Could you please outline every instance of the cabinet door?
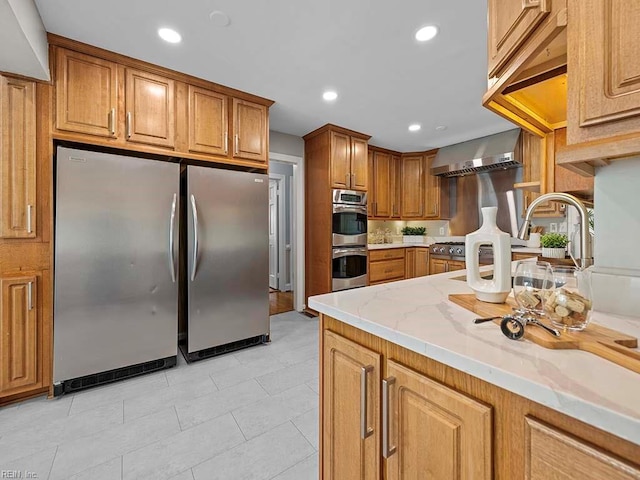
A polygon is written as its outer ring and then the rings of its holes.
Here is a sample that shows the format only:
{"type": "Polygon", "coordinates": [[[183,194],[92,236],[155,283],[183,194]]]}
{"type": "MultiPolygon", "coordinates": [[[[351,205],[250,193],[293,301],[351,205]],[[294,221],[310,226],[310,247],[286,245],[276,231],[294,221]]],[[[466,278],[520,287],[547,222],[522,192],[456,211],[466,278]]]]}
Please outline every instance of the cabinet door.
{"type": "Polygon", "coordinates": [[[416,248],[415,265],[415,277],[425,276],[429,274],[429,248],[416,248]]]}
{"type": "Polygon", "coordinates": [[[374,204],[374,216],[386,218],[391,217],[392,212],[390,190],[391,162],[391,154],[379,152],[373,152],[373,195],[375,199],[374,204]]]}
{"type": "Polygon", "coordinates": [[[569,480],[573,479],[588,480],[635,480],[640,479],[640,467],[623,461],[613,455],[578,438],[530,417],[525,417],[525,479],[530,480],[569,480]]]}
{"type": "Polygon", "coordinates": [[[189,100],[188,109],[189,141],[189,150],[194,152],[226,156],[228,152],[228,119],[227,96],[205,89],[188,85],[188,96],[189,100]]]}
{"type": "Polygon", "coordinates": [[[394,154],[391,158],[390,184],[391,208],[393,218],[400,218],[401,212],[401,199],[402,195],[401,184],[401,157],[394,154]]]}
{"type": "Polygon", "coordinates": [[[56,115],[55,124],[57,129],[106,137],[116,137],[116,131],[118,99],[117,65],[111,62],[60,48],[56,48],[56,66],[55,79],[56,115]]]}
{"type": "Polygon", "coordinates": [[[440,200],[441,178],[430,174],[431,164],[436,155],[429,155],[426,159],[425,164],[426,168],[424,173],[425,179],[425,204],[424,217],[432,219],[440,217],[441,210],[440,207],[440,200]]]}
{"type": "Polygon", "coordinates": [[[553,0],[489,0],[488,7],[489,14],[488,19],[488,62],[489,78],[493,77],[498,74],[512,56],[525,42],[529,40],[536,29],[551,12],[551,5],[553,0]]]}
{"type": "Polygon", "coordinates": [[[405,265],[405,279],[414,278],[416,275],[416,257],[416,248],[406,248],[405,265]]]}
{"type": "Polygon", "coordinates": [[[640,5],[637,1],[621,0],[583,0],[569,2],[568,47],[568,102],[568,144],[579,143],[621,135],[640,132],[640,52],[638,48],[638,26],[640,22],[640,5]]]}
{"type": "Polygon", "coordinates": [[[234,144],[233,157],[258,162],[266,163],[268,159],[268,110],[266,106],[233,98],[234,144]]]}
{"type": "Polygon", "coordinates": [[[450,260],[446,263],[448,263],[448,270],[446,271],[453,271],[464,270],[465,268],[465,262],[463,261],[450,260]]]}
{"type": "Polygon", "coordinates": [[[0,361],[2,365],[0,372],[0,394],[7,395],[39,387],[41,382],[39,364],[40,344],[37,310],[37,276],[24,276],[20,277],[9,277],[0,279],[1,302],[0,313],[0,361]]]}
{"type": "Polygon", "coordinates": [[[388,408],[383,408],[383,420],[387,436],[383,442],[389,451],[382,453],[387,457],[385,478],[389,480],[432,479],[436,480],[492,479],[492,408],[413,371],[389,359],[387,365],[385,382],[389,387],[383,400],[388,408]]]}
{"type": "Polygon", "coordinates": [[[367,158],[368,169],[368,173],[370,181],[371,188],[368,194],[367,211],[368,218],[374,217],[375,213],[376,191],[376,181],[374,173],[374,163],[373,161],[374,153],[372,150],[368,150],[367,158]]]}
{"type": "Polygon", "coordinates": [[[402,156],[401,186],[402,194],[401,211],[402,218],[422,218],[424,211],[424,162],[422,156],[402,156]]]}
{"type": "Polygon", "coordinates": [[[346,339],[330,331],[324,331],[323,363],[322,367],[323,375],[322,402],[323,414],[322,436],[323,446],[323,480],[378,480],[380,476],[380,413],[379,409],[381,366],[381,355],[346,339]]]}
{"type": "Polygon", "coordinates": [[[444,273],[448,271],[448,265],[447,260],[438,259],[430,258],[429,274],[433,275],[434,274],[444,273]]]}
{"type": "Polygon", "coordinates": [[[343,189],[349,189],[351,185],[350,158],[351,146],[350,136],[335,132],[331,132],[331,174],[332,188],[343,189]]]}
{"type": "Polygon", "coordinates": [[[0,134],[1,138],[0,153],[0,185],[1,193],[0,197],[1,207],[0,238],[32,238],[36,236],[36,90],[35,83],[6,77],[0,77],[0,134]]]}
{"type": "Polygon", "coordinates": [[[126,136],[128,141],[166,147],[174,147],[175,135],[175,85],[173,80],[146,72],[132,69],[126,69],[126,136]]]}
{"type": "Polygon", "coordinates": [[[405,258],[400,259],[395,259],[376,262],[371,262],[369,272],[369,281],[371,284],[390,281],[401,280],[405,278],[405,258]]]}
{"type": "Polygon", "coordinates": [[[362,139],[351,137],[351,155],[350,162],[351,184],[351,189],[361,191],[367,191],[368,187],[367,164],[367,152],[368,146],[367,141],[362,139]]]}

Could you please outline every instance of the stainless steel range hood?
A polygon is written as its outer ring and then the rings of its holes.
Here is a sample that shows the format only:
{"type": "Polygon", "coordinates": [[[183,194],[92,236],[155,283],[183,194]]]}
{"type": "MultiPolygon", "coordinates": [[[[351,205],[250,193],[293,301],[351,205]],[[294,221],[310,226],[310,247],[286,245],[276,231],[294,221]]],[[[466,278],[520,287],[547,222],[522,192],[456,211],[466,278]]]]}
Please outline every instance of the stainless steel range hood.
{"type": "Polygon", "coordinates": [[[464,142],[439,149],[431,168],[431,174],[446,177],[460,176],[468,174],[492,170],[519,167],[522,163],[520,141],[521,129],[516,129],[464,142]]]}

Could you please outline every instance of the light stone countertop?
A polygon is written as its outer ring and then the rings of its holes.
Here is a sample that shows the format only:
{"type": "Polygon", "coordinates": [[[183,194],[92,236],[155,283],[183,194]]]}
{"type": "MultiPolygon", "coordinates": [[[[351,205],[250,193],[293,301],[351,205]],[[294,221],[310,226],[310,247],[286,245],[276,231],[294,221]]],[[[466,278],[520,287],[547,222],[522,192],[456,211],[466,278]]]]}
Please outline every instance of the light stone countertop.
{"type": "Polygon", "coordinates": [[[400,248],[423,247],[429,247],[433,242],[431,243],[397,243],[375,244],[368,244],[367,246],[368,250],[376,250],[387,249],[400,248]]]}
{"type": "Polygon", "coordinates": [[[542,251],[542,249],[538,247],[539,248],[525,247],[516,247],[512,246],[512,250],[511,248],[512,253],[529,253],[534,254],[541,255],[542,251]]]}
{"type": "MultiPolygon", "coordinates": [[[[504,336],[497,325],[492,322],[476,325],[471,322],[477,315],[449,301],[447,296],[452,293],[472,293],[466,282],[452,279],[464,275],[465,271],[457,271],[311,297],[309,307],[348,324],[440,362],[589,424],[640,445],[640,375],[592,354],[574,350],[550,350],[528,341],[513,341],[504,336]]],[[[640,320],[595,312],[592,321],[636,337],[640,336],[640,320]]]]}

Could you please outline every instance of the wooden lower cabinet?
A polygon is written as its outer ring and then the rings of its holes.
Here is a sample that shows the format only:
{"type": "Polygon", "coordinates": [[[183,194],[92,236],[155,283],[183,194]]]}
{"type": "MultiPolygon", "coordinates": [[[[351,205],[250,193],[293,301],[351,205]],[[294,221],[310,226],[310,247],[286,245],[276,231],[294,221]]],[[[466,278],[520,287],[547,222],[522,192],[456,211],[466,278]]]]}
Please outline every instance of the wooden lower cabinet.
{"type": "Polygon", "coordinates": [[[444,273],[452,271],[462,270],[465,269],[465,262],[463,261],[443,259],[434,258],[430,258],[429,263],[429,274],[433,275],[434,274],[444,273]]]}
{"type": "Polygon", "coordinates": [[[325,386],[322,397],[322,402],[325,408],[322,434],[324,455],[322,467],[324,480],[376,480],[380,478],[380,412],[379,408],[381,367],[381,356],[374,352],[327,330],[323,337],[322,381],[325,386]]]}
{"type": "Polygon", "coordinates": [[[320,479],[445,480],[449,479],[546,480],[640,480],[640,446],[629,442],[501,388],[327,316],[321,314],[320,435],[320,479]]]}
{"type": "Polygon", "coordinates": [[[41,333],[38,303],[39,274],[10,276],[0,278],[0,366],[0,397],[15,395],[42,387],[41,360],[41,333]]]}
{"type": "Polygon", "coordinates": [[[421,248],[416,248],[414,276],[417,277],[425,276],[429,274],[429,248],[421,248]]]}
{"type": "Polygon", "coordinates": [[[369,283],[371,285],[405,279],[405,274],[406,262],[405,257],[406,251],[411,249],[399,248],[389,248],[391,249],[374,250],[369,252],[369,263],[368,267],[369,283]]]}
{"type": "Polygon", "coordinates": [[[453,480],[458,479],[491,479],[492,466],[491,455],[492,408],[487,406],[426,377],[392,360],[386,360],[386,377],[383,381],[383,423],[383,454],[386,458],[386,480],[413,479],[453,480]]]}

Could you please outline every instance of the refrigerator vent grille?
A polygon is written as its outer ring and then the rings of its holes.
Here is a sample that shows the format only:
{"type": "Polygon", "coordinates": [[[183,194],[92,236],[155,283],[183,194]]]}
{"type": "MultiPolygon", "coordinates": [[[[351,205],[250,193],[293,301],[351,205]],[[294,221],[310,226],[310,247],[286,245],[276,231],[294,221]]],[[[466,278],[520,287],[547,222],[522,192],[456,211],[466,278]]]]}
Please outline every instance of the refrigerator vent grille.
{"type": "Polygon", "coordinates": [[[219,355],[244,348],[268,342],[270,340],[266,334],[257,336],[226,344],[208,348],[194,352],[188,353],[184,345],[181,345],[182,352],[187,362],[191,363],[191,362],[219,355]]]}

